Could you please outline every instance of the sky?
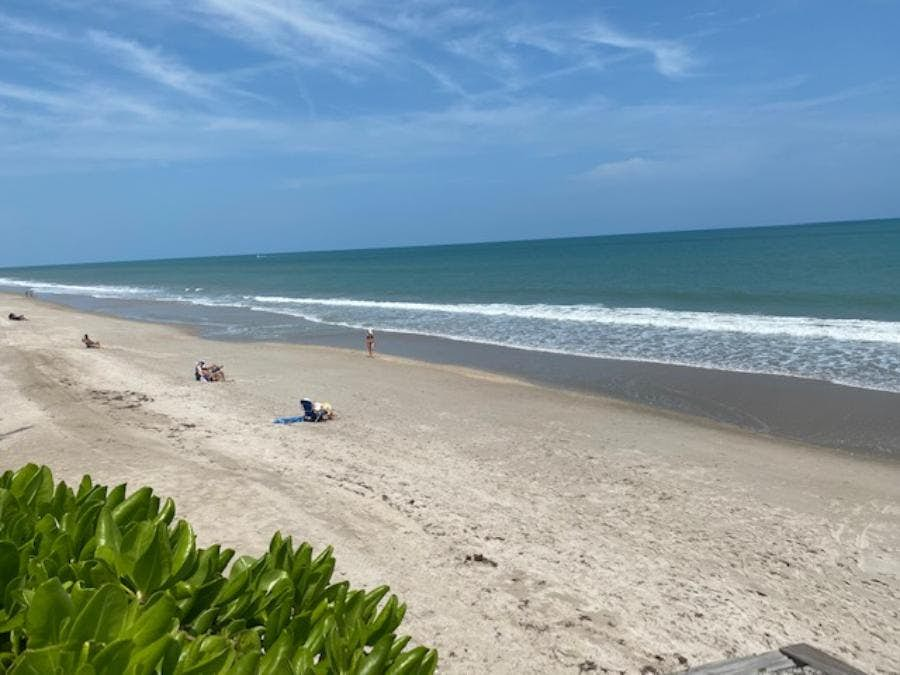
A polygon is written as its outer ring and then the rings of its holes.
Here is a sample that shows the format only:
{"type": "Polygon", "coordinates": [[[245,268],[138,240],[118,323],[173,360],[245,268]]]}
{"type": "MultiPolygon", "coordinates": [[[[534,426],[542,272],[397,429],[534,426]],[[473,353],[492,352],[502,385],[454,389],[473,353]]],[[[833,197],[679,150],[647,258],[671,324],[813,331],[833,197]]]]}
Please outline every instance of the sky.
{"type": "Polygon", "coordinates": [[[632,0],[628,2],[397,0],[4,0],[0,4],[0,266],[31,264],[502,240],[900,216],[900,0],[632,0]]]}

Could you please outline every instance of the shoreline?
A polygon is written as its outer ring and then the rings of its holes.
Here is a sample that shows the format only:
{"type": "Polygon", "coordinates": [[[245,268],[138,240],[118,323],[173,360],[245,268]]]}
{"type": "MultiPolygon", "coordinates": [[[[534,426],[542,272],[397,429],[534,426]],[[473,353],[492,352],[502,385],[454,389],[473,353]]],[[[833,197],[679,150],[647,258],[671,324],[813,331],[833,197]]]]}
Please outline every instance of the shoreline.
{"type": "MultiPolygon", "coordinates": [[[[739,372],[692,366],[552,353],[407,333],[382,331],[378,333],[377,354],[400,357],[426,363],[456,366],[521,380],[539,386],[605,397],[718,423],[753,433],[851,453],[860,452],[900,461],[900,394],[786,375],[739,372]]],[[[213,335],[200,324],[178,323],[159,318],[126,318],[144,323],[168,325],[193,332],[205,339],[227,342],[317,345],[355,351],[362,349],[362,333],[339,327],[292,340],[260,340],[213,335]]],[[[62,308],[122,318],[104,307],[89,308],[95,302],[81,298],[81,306],[41,297],[35,299],[62,308]]],[[[0,297],[11,300],[19,296],[0,292],[0,297]]]]}
{"type": "Polygon", "coordinates": [[[367,588],[386,583],[410,607],[402,631],[439,649],[442,673],[578,673],[593,664],[598,671],[638,673],[650,666],[660,673],[806,641],[872,673],[892,673],[899,661],[900,627],[895,620],[900,596],[900,464],[872,454],[856,455],[794,443],[613,399],[536,386],[504,376],[394,357],[367,359],[363,353],[310,345],[204,340],[183,327],[131,321],[20,299],[16,304],[32,321],[0,324],[0,452],[6,469],[33,462],[49,465],[57,478],[71,483],[87,472],[106,484],[148,485],[176,501],[179,516],[189,519],[203,546],[215,541],[249,555],[263,550],[276,529],[320,548],[335,545],[338,578],[367,588]],[[332,401],[340,417],[324,424],[274,425],[272,418],[294,412],[301,396],[332,401]],[[227,383],[197,384],[191,374],[197,356],[225,364],[227,383]],[[89,351],[78,340],[87,331],[103,348],[89,351]]]}

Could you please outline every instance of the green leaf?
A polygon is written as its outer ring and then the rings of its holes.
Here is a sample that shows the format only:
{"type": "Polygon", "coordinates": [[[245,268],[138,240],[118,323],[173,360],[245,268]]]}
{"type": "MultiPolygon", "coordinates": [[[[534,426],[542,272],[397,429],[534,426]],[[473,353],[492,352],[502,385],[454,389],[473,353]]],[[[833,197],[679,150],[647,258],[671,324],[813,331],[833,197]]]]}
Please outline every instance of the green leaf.
{"type": "Polygon", "coordinates": [[[143,553],[135,562],[132,577],[137,586],[144,594],[148,594],[162,586],[164,581],[168,581],[172,565],[172,555],[168,538],[166,525],[160,522],[155,529],[155,537],[143,553]]]}
{"type": "Polygon", "coordinates": [[[262,653],[262,644],[259,633],[257,629],[248,629],[242,631],[235,636],[234,641],[235,649],[239,655],[244,655],[250,653],[262,653]]]}
{"type": "Polygon", "coordinates": [[[82,477],[82,479],[79,484],[79,487],[76,493],[76,501],[81,501],[85,495],[87,495],[93,487],[92,478],[87,474],[82,477]]]}
{"type": "MultiPolygon", "coordinates": [[[[19,612],[10,617],[7,614],[5,610],[0,610],[0,634],[8,633],[21,627],[24,625],[24,614],[19,612]]],[[[2,653],[0,653],[0,658],[2,658],[2,653]]]]}
{"type": "Polygon", "coordinates": [[[369,654],[363,660],[356,675],[381,675],[385,668],[388,662],[393,641],[393,637],[389,634],[380,639],[369,654]]]}
{"type": "Polygon", "coordinates": [[[410,641],[412,637],[405,635],[396,638],[394,641],[390,651],[390,661],[393,661],[403,650],[410,641]]]}
{"type": "Polygon", "coordinates": [[[159,593],[149,600],[136,620],[129,628],[129,634],[136,647],[140,648],[155,642],[178,625],[177,608],[175,601],[168,593],[159,593]]]}
{"type": "Polygon", "coordinates": [[[109,493],[105,504],[111,509],[113,509],[124,501],[126,493],[126,484],[123,483],[114,487],[109,493]]]}
{"type": "Polygon", "coordinates": [[[296,650],[291,660],[291,665],[295,675],[306,675],[314,672],[315,660],[314,656],[309,649],[301,645],[296,650]]]}
{"type": "Polygon", "coordinates": [[[424,658],[419,666],[418,675],[432,675],[436,671],[438,660],[438,654],[437,650],[430,650],[424,658]]]}
{"type": "Polygon", "coordinates": [[[248,653],[238,657],[234,666],[232,667],[230,675],[257,675],[259,672],[259,663],[261,656],[258,651],[253,653],[248,653]]]}
{"type": "Polygon", "coordinates": [[[324,646],[326,635],[334,629],[335,622],[332,616],[326,616],[313,627],[303,646],[310,650],[314,654],[319,654],[324,646]]]}
{"type": "Polygon", "coordinates": [[[97,527],[97,518],[102,507],[102,502],[96,501],[84,505],[79,512],[74,529],[71,533],[72,544],[77,555],[80,554],[90,538],[94,535],[97,527]]]}
{"type": "Polygon", "coordinates": [[[32,498],[32,502],[36,505],[48,506],[52,501],[55,487],[51,471],[46,466],[42,466],[35,480],[37,481],[32,498]]]}
{"type": "Polygon", "coordinates": [[[134,645],[131,640],[124,639],[114,641],[101,650],[91,661],[91,664],[98,675],[122,675],[126,670],[129,664],[134,645]]]}
{"type": "Polygon", "coordinates": [[[61,667],[62,648],[56,645],[39,649],[26,651],[19,655],[10,671],[10,675],[54,675],[62,672],[61,667]]]}
{"type": "Polygon", "coordinates": [[[385,675],[408,675],[416,672],[428,652],[427,648],[420,646],[402,654],[397,658],[386,672],[385,675]]]}
{"type": "Polygon", "coordinates": [[[118,563],[119,568],[123,575],[131,577],[136,562],[152,544],[156,535],[156,530],[150,521],[139,521],[130,523],[122,528],[122,540],[118,563]]]}
{"type": "Polygon", "coordinates": [[[25,628],[28,635],[28,648],[39,648],[58,643],[60,639],[60,628],[64,620],[74,614],[74,605],[69,595],[63,587],[58,578],[52,578],[40,585],[35,591],[25,615],[25,628]]]}
{"type": "Polygon", "coordinates": [[[31,463],[23,467],[15,473],[10,485],[10,492],[18,498],[24,503],[28,502],[27,496],[29,492],[29,486],[40,471],[40,467],[35,464],[31,463]]]}
{"type": "Polygon", "coordinates": [[[245,568],[236,573],[232,569],[232,574],[213,601],[212,604],[221,606],[236,598],[247,586],[250,580],[250,568],[245,568]]]}
{"type": "Polygon", "coordinates": [[[367,622],[371,621],[373,615],[377,609],[378,604],[389,591],[389,587],[385,585],[374,588],[366,594],[361,615],[362,619],[367,622]]]}
{"type": "Polygon", "coordinates": [[[175,502],[170,498],[166,498],[166,499],[155,518],[153,522],[160,523],[164,523],[165,525],[169,525],[175,516],[175,502]]]}
{"type": "Polygon", "coordinates": [[[174,580],[184,580],[191,576],[196,569],[198,558],[195,542],[195,536],[189,524],[183,520],[179,520],[170,537],[172,552],[172,567],[174,580]]]}
{"type": "Polygon", "coordinates": [[[233,563],[231,571],[231,577],[239,573],[252,568],[259,562],[251,556],[241,556],[233,563]]]}
{"type": "Polygon", "coordinates": [[[117,637],[128,609],[130,595],[123,587],[108,583],[96,591],[69,626],[68,634],[63,636],[66,639],[80,643],[90,641],[102,643],[108,643],[117,637]]]}
{"type": "Polygon", "coordinates": [[[175,670],[175,675],[217,675],[221,673],[227,673],[234,659],[234,654],[227,640],[218,636],[207,636],[192,644],[187,653],[182,655],[182,659],[175,670]]]}
{"type": "Polygon", "coordinates": [[[192,629],[195,634],[200,635],[207,632],[212,626],[219,611],[218,607],[213,607],[203,611],[192,621],[191,626],[192,629]]]}
{"type": "Polygon", "coordinates": [[[259,675],[279,675],[283,673],[288,674],[292,673],[290,659],[292,655],[293,647],[290,635],[285,632],[277,639],[271,649],[264,655],[259,664],[259,675]]]}
{"type": "Polygon", "coordinates": [[[121,549],[122,543],[122,537],[119,528],[116,524],[112,514],[112,510],[106,505],[100,511],[95,532],[97,547],[104,546],[109,547],[112,551],[117,552],[121,549]]]}
{"type": "Polygon", "coordinates": [[[373,645],[385,635],[394,631],[396,627],[394,624],[394,617],[398,609],[399,603],[396,596],[392,595],[374,620],[369,626],[368,635],[366,642],[367,645],[373,645]]]}
{"type": "MultiPolygon", "coordinates": [[[[141,675],[156,672],[156,668],[165,655],[168,649],[173,645],[177,646],[173,637],[169,635],[165,635],[154,642],[142,648],[136,650],[131,659],[129,675],[141,675]]],[[[170,672],[164,670],[161,672],[170,672]]]]}
{"type": "Polygon", "coordinates": [[[148,487],[143,487],[133,493],[117,506],[113,510],[113,517],[117,525],[121,527],[126,523],[136,520],[141,520],[145,518],[152,494],[152,489],[148,487]]]}
{"type": "Polygon", "coordinates": [[[270,611],[265,626],[265,636],[267,645],[271,645],[278,637],[289,621],[292,610],[292,602],[286,598],[280,605],[276,606],[270,611]]]}
{"type": "Polygon", "coordinates": [[[71,490],[64,482],[60,482],[57,486],[51,501],[49,512],[58,520],[66,511],[70,504],[74,503],[74,496],[71,490]]]}
{"type": "Polygon", "coordinates": [[[180,611],[182,612],[182,618],[184,623],[189,623],[195,619],[198,615],[212,607],[212,600],[219,592],[226,582],[223,578],[217,577],[199,587],[191,598],[186,602],[179,602],[180,611]]]}
{"type": "Polygon", "coordinates": [[[8,585],[19,573],[20,558],[19,551],[14,543],[7,541],[0,541],[0,602],[5,596],[5,592],[8,585]]]}

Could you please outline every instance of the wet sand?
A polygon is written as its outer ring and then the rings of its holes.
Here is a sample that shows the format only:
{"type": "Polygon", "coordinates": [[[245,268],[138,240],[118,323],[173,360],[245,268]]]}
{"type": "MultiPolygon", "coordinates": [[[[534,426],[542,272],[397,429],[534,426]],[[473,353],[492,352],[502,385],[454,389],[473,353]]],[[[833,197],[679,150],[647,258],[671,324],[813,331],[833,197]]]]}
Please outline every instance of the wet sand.
{"type": "MultiPolygon", "coordinates": [[[[602,395],[708,419],[756,432],[831,448],[875,453],[900,460],[900,394],[859,388],[800,378],[765,374],[740,373],[684,366],[545,353],[413,335],[389,333],[379,335],[378,347],[381,352],[432,362],[470,367],[512,376],[554,387],[602,395]]],[[[337,331],[331,335],[317,338],[314,343],[358,349],[362,340],[358,333],[337,331]]]]}

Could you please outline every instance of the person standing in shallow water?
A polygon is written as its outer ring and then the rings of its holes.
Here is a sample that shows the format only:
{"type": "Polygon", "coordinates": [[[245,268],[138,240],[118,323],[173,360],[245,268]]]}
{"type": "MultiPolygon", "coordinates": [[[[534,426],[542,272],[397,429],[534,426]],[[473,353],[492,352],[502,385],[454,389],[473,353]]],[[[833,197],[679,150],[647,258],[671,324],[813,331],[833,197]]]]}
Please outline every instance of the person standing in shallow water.
{"type": "Polygon", "coordinates": [[[369,357],[374,357],[375,338],[373,329],[368,329],[366,334],[365,343],[367,352],[369,357]]]}

